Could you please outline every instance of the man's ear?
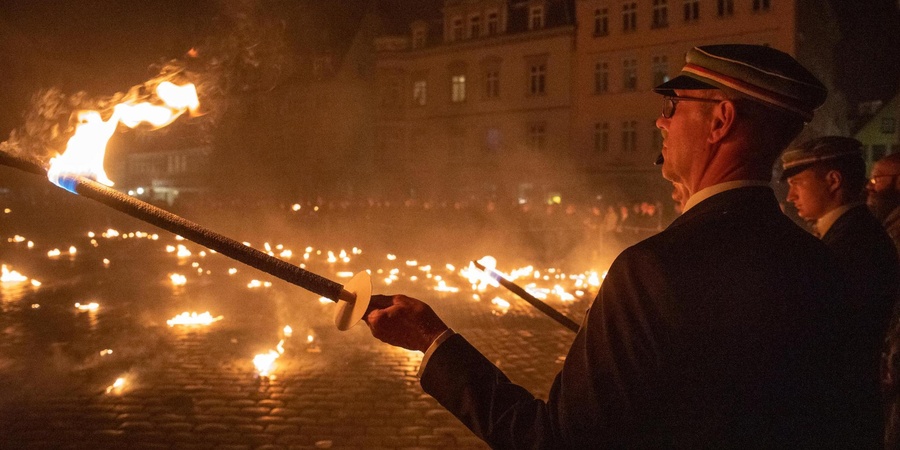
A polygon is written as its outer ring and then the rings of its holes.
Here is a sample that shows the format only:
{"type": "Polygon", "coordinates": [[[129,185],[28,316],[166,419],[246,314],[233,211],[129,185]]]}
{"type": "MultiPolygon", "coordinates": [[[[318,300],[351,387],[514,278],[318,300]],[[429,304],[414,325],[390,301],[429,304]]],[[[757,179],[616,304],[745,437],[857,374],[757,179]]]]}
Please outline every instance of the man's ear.
{"type": "Polygon", "coordinates": [[[726,137],[729,133],[734,131],[733,129],[735,125],[736,117],[736,112],[734,103],[729,100],[724,100],[713,106],[712,114],[711,131],[708,138],[708,143],[717,143],[726,137]]]}
{"type": "Polygon", "coordinates": [[[829,170],[825,175],[824,179],[828,187],[829,192],[834,192],[840,189],[843,182],[843,175],[839,171],[835,170],[829,170]]]}

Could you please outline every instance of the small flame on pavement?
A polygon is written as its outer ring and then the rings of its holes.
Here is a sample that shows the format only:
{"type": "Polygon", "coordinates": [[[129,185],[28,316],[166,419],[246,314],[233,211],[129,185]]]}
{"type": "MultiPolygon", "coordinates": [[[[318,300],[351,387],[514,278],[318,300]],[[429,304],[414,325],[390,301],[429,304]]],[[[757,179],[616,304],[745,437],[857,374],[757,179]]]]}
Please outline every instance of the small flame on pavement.
{"type": "Polygon", "coordinates": [[[293,330],[291,326],[290,325],[286,325],[283,329],[283,335],[287,338],[291,337],[293,332],[293,330]]]}
{"type": "Polygon", "coordinates": [[[47,255],[52,258],[55,257],[57,257],[61,255],[61,251],[58,249],[54,249],[49,251],[48,251],[47,255]]]}
{"type": "Polygon", "coordinates": [[[186,276],[184,275],[174,273],[169,275],[171,282],[174,286],[183,286],[186,284],[187,280],[186,276]]]}
{"type": "Polygon", "coordinates": [[[506,314],[511,306],[509,302],[499,297],[495,297],[491,302],[491,303],[499,308],[501,314],[506,314]]]}
{"type": "Polygon", "coordinates": [[[0,282],[7,283],[17,283],[24,282],[29,279],[18,272],[13,270],[8,269],[4,263],[0,269],[2,271],[2,275],[0,275],[0,282]]]}
{"type": "Polygon", "coordinates": [[[223,316],[213,317],[208,311],[201,314],[195,312],[187,313],[189,312],[184,312],[169,320],[167,320],[167,324],[172,328],[176,325],[189,326],[197,326],[202,325],[207,326],[215,322],[223,319],[223,316]]]}
{"type": "Polygon", "coordinates": [[[106,388],[106,393],[109,394],[114,392],[117,393],[121,393],[124,388],[126,381],[126,377],[118,377],[112,385],[106,388]]]}
{"type": "Polygon", "coordinates": [[[247,287],[251,289],[262,287],[266,287],[267,288],[272,286],[272,283],[268,281],[263,282],[259,280],[253,279],[248,283],[247,287]]]}
{"type": "Polygon", "coordinates": [[[105,356],[109,355],[113,353],[113,350],[111,349],[105,349],[99,352],[101,356],[105,356]]]}
{"type": "Polygon", "coordinates": [[[268,377],[275,366],[275,360],[277,360],[280,354],[274,350],[269,350],[268,353],[254,355],[253,363],[260,377],[268,377]]]}

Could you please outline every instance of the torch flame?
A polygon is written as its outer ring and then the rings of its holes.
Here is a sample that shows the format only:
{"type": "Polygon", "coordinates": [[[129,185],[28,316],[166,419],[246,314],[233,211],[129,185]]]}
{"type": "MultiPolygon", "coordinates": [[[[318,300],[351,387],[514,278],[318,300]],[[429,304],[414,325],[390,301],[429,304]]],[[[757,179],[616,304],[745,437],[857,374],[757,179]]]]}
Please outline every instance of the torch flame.
{"type": "Polygon", "coordinates": [[[156,87],[156,96],[159,102],[146,102],[136,103],[130,100],[114,106],[111,117],[104,121],[99,111],[82,111],[77,114],[78,122],[74,134],[69,140],[63,155],[51,159],[47,177],[54,183],[71,191],[70,187],[63,186],[65,176],[74,174],[89,178],[108,186],[114,185],[106,174],[103,165],[107,144],[120,123],[132,128],[146,122],[157,128],[166,126],[187,111],[196,112],[199,102],[194,85],[189,83],[181,87],[165,80],[156,87]]]}

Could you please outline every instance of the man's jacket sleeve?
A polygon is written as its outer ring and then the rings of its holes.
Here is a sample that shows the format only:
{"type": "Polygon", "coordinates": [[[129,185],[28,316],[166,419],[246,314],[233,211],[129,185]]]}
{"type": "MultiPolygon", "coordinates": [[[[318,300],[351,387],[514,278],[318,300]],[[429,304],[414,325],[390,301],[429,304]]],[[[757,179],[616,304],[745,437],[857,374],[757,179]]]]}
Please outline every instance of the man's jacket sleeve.
{"type": "Polygon", "coordinates": [[[556,377],[547,402],[537,399],[525,389],[513,383],[494,365],[460,335],[455,335],[442,344],[431,357],[421,379],[422,387],[478,436],[495,448],[567,448],[623,444],[634,445],[638,423],[644,429],[654,412],[652,392],[657,391],[661,333],[664,328],[658,306],[666,291],[657,261],[646,253],[640,254],[632,249],[621,255],[613,265],[568,354],[562,370],[556,377]]]}

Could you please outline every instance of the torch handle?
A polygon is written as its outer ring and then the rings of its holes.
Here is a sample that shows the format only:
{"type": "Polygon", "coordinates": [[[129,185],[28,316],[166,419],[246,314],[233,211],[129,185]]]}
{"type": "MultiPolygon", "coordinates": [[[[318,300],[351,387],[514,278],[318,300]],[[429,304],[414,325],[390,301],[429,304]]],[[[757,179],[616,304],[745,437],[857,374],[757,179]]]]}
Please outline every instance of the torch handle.
{"type": "Polygon", "coordinates": [[[356,296],[344,290],[342,285],[250,247],[174,214],[122,193],[87,178],[66,176],[74,185],[77,194],[91,199],[131,216],[176,234],[215,251],[336,302],[341,299],[352,303],[356,296]]]}
{"type": "Polygon", "coordinates": [[[529,303],[558,323],[572,331],[577,333],[580,327],[576,322],[561,313],[544,302],[538,299],[516,284],[507,279],[493,270],[487,268],[483,265],[476,261],[472,261],[474,265],[497,281],[504,287],[529,303]]]}
{"type": "Polygon", "coordinates": [[[47,171],[40,162],[21,156],[14,156],[1,151],[0,152],[0,165],[8,166],[31,173],[46,177],[47,171]]]}

